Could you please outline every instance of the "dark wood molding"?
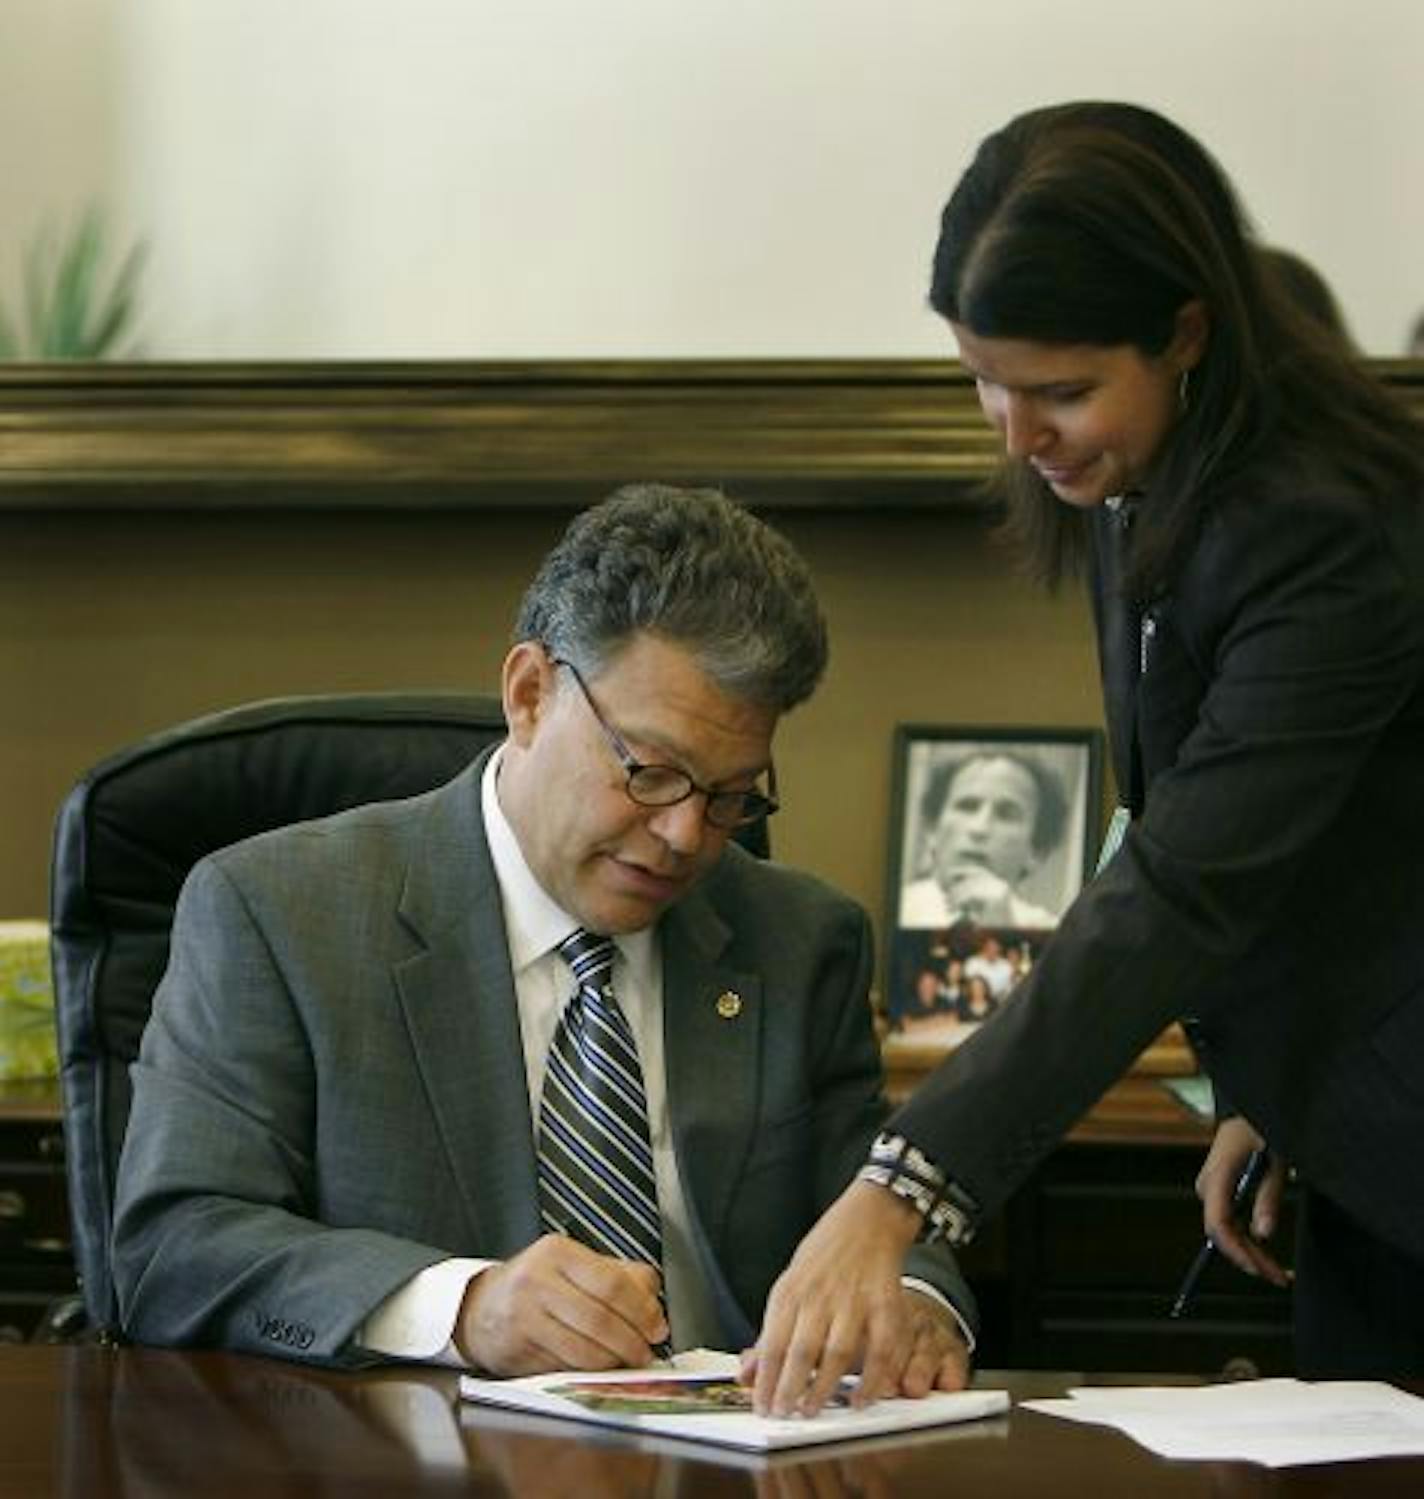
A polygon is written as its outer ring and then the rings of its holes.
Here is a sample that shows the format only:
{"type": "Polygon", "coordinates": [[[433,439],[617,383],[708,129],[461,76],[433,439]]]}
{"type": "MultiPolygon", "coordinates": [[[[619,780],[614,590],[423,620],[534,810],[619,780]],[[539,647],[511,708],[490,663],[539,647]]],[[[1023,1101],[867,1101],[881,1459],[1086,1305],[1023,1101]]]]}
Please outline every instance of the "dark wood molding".
{"type": "Polygon", "coordinates": [[[846,507],[959,503],[993,468],[996,444],[977,409],[971,382],[950,362],[617,362],[598,363],[343,365],[0,367],[0,508],[507,507],[581,505],[632,479],[719,485],[752,504],[846,507]]]}
{"type": "MultiPolygon", "coordinates": [[[[522,362],[518,363],[0,365],[0,509],[43,510],[577,507],[630,479],[719,485],[755,506],[845,508],[975,506],[996,462],[997,442],[979,413],[971,381],[953,361],[679,361],[522,362]]],[[[1424,413],[1424,363],[1376,360],[1376,367],[1424,413]]]]}

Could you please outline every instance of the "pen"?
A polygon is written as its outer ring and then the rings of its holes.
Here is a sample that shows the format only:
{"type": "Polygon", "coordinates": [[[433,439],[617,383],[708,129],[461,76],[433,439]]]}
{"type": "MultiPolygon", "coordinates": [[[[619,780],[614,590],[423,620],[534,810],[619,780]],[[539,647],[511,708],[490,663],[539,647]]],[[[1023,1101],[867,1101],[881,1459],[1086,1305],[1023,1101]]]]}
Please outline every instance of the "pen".
{"type": "MultiPolygon", "coordinates": [[[[603,1248],[592,1241],[589,1235],[575,1219],[559,1226],[560,1233],[596,1253],[604,1253],[603,1248]]],[[[662,1362],[673,1362],[674,1354],[670,1339],[665,1339],[656,1343],[649,1344],[655,1358],[662,1362]]],[[[664,1293],[659,1288],[658,1299],[665,1321],[670,1329],[670,1318],[664,1293]]]]}
{"type": "MultiPolygon", "coordinates": [[[[1237,1182],[1232,1196],[1231,1213],[1233,1219],[1239,1220],[1248,1208],[1264,1176],[1269,1163],[1269,1153],[1263,1146],[1252,1152],[1237,1182]]],[[[1216,1248],[1213,1239],[1208,1236],[1190,1265],[1168,1315],[1174,1319],[1182,1316],[1216,1248]]]]}

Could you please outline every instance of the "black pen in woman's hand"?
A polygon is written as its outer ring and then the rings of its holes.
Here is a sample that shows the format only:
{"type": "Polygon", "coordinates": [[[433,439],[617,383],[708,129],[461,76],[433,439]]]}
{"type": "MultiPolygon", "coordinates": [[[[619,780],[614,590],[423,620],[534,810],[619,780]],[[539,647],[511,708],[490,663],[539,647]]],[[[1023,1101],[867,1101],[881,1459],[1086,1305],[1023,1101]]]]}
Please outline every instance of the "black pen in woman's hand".
{"type": "MultiPolygon", "coordinates": [[[[1232,1196],[1230,1212],[1233,1221],[1240,1222],[1248,1215],[1257,1190],[1265,1176],[1270,1160],[1269,1151],[1263,1146],[1253,1150],[1237,1182],[1232,1196]]],[[[1169,1317],[1178,1318],[1183,1315],[1207,1266],[1216,1250],[1214,1240],[1208,1235],[1190,1266],[1170,1310],[1169,1317]]]]}

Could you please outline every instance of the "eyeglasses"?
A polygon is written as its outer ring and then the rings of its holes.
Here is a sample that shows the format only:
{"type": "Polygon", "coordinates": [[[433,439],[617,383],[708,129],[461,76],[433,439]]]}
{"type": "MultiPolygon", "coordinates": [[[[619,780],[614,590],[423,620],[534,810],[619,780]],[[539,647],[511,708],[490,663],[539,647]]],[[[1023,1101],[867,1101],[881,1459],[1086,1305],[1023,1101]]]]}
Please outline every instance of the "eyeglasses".
{"type": "Polygon", "coordinates": [[[713,790],[700,785],[684,771],[672,766],[642,763],[633,756],[618,734],[602,715],[578,669],[566,659],[550,656],[553,665],[567,668],[627,775],[626,792],[632,800],[641,806],[660,807],[675,805],[698,793],[705,798],[705,817],[710,824],[725,830],[737,829],[771,815],[779,809],[774,765],[767,768],[767,793],[756,790],[713,790]]]}

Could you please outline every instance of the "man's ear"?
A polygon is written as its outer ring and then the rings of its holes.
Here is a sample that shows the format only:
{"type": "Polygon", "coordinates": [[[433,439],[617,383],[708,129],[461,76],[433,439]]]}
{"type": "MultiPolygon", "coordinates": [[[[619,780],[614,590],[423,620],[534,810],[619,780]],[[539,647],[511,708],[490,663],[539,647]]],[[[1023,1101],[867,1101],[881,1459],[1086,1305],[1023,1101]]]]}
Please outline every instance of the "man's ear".
{"type": "Polygon", "coordinates": [[[1200,298],[1192,298],[1181,305],[1176,313],[1174,332],[1166,356],[1179,373],[1196,368],[1204,355],[1209,341],[1210,319],[1205,303],[1200,298]]]}
{"type": "Polygon", "coordinates": [[[555,668],[543,645],[535,641],[522,641],[515,644],[506,655],[502,670],[502,703],[512,742],[522,747],[528,747],[544,714],[548,711],[549,703],[555,689],[555,668]]]}

